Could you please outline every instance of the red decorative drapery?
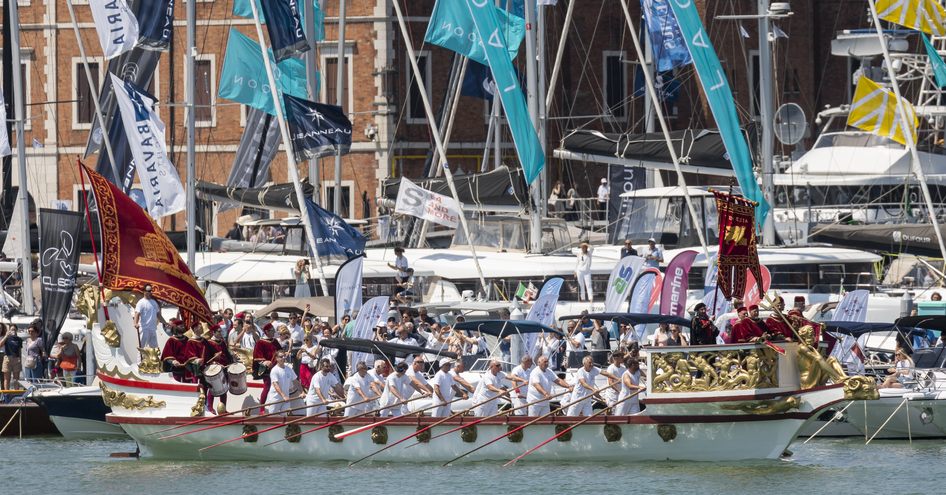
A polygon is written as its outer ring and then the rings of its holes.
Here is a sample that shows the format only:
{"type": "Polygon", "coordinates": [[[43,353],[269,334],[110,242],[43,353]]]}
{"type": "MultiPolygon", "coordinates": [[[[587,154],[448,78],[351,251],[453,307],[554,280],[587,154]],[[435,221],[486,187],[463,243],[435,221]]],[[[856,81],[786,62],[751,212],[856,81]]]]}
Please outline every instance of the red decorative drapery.
{"type": "Polygon", "coordinates": [[[747,270],[751,270],[759,287],[759,294],[764,295],[764,289],[761,284],[762,278],[756,243],[754,211],[755,203],[745,198],[714,190],[719,220],[719,248],[717,257],[718,269],[718,285],[723,295],[728,299],[735,294],[740,296],[744,295],[747,279],[747,270]]]}
{"type": "Polygon", "coordinates": [[[146,212],[128,196],[102,176],[82,165],[82,171],[89,179],[97,207],[101,229],[102,249],[101,285],[110,289],[142,291],[146,285],[151,285],[154,298],[178,307],[184,315],[191,315],[208,323],[212,322],[212,313],[192,274],[167,236],[146,212]]]}

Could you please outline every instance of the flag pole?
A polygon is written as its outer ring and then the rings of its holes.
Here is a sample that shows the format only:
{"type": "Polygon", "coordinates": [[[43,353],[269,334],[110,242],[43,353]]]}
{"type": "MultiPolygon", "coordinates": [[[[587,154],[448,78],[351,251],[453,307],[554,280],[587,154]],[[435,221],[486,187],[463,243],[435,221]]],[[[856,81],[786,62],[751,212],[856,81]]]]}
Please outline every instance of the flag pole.
{"type": "Polygon", "coordinates": [[[186,5],[186,39],[185,62],[185,107],[186,133],[186,202],[186,241],[187,265],[192,272],[196,273],[196,224],[197,216],[196,193],[196,120],[195,105],[196,67],[195,63],[196,47],[196,1],[189,1],[186,5]]]}
{"type": "MultiPolygon", "coordinates": [[[[344,84],[346,72],[345,42],[346,22],[346,7],[349,0],[339,0],[338,32],[336,76],[336,105],[343,108],[345,107],[344,103],[347,98],[344,89],[344,84]]],[[[342,217],[341,210],[342,180],[341,155],[341,150],[339,146],[334,158],[334,191],[333,212],[340,217],[342,217]]],[[[348,108],[349,112],[353,112],[353,108],[348,108]]],[[[350,213],[353,205],[350,204],[350,213]]],[[[350,85],[354,81],[349,81],[350,85]]]]}
{"type": "Polygon", "coordinates": [[[288,127],[283,114],[280,98],[280,92],[276,83],[266,43],[264,39],[257,2],[250,2],[254,18],[254,22],[270,87],[282,140],[287,152],[288,171],[299,206],[301,218],[309,245],[314,257],[322,291],[325,296],[329,295],[328,286],[321,260],[318,254],[316,242],[314,235],[314,230],[306,208],[306,198],[299,179],[296,160],[292,148],[288,127]]]}
{"type": "MultiPolygon", "coordinates": [[[[90,88],[90,92],[99,126],[102,133],[102,138],[111,167],[116,184],[120,184],[122,180],[115,161],[114,154],[108,134],[107,127],[101,107],[98,95],[99,88],[94,83],[91,71],[89,67],[84,44],[79,32],[73,5],[73,0],[67,0],[66,3],[69,12],[74,34],[76,38],[86,77],[90,88]]],[[[103,80],[102,85],[106,83],[103,80]]]]}
{"type": "MultiPolygon", "coordinates": [[[[671,159],[677,174],[678,182],[683,191],[686,204],[695,225],[705,258],[709,262],[710,257],[704,231],[706,220],[704,217],[702,226],[697,219],[702,218],[698,216],[680,165],[680,160],[672,142],[669,129],[660,102],[659,96],[656,91],[652,75],[649,70],[643,70],[647,91],[653,104],[671,159]]],[[[627,0],[621,0],[621,5],[638,59],[643,63],[645,58],[639,38],[627,4],[627,0]]]]}
{"type": "Polygon", "coordinates": [[[392,1],[404,41],[421,99],[433,137],[435,141],[436,149],[442,159],[442,165],[451,194],[455,201],[461,205],[461,212],[459,218],[464,234],[469,244],[475,266],[484,291],[489,291],[474,245],[471,238],[466,216],[462,211],[462,204],[459,199],[457,189],[453,179],[453,175],[446,158],[447,154],[426,90],[426,85],[418,65],[416,55],[410,35],[398,0],[392,1]]]}
{"type": "Polygon", "coordinates": [[[25,112],[26,90],[22,73],[23,69],[20,60],[20,30],[18,8],[17,2],[10,0],[8,4],[10,14],[12,63],[14,75],[14,112],[17,137],[16,142],[19,181],[18,198],[21,214],[21,221],[17,235],[22,236],[19,240],[21,252],[20,267],[22,275],[22,310],[27,315],[34,315],[34,310],[30,240],[29,211],[29,196],[27,182],[27,175],[24,126],[26,117],[25,112]]]}
{"type": "Polygon", "coordinates": [[[911,164],[915,175],[920,184],[931,222],[937,237],[939,248],[946,264],[946,245],[940,228],[929,187],[921,164],[911,128],[912,122],[909,118],[905,103],[902,97],[889,51],[877,11],[875,0],[868,0],[871,14],[883,53],[885,65],[890,78],[892,87],[897,100],[898,111],[900,115],[901,127],[907,147],[911,155],[911,164]]]}

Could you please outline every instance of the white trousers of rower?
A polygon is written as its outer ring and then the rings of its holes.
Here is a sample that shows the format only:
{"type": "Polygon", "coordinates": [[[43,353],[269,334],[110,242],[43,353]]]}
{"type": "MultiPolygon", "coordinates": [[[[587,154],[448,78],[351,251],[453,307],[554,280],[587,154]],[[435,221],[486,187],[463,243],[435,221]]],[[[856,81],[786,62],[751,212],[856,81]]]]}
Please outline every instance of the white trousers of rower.
{"type": "Polygon", "coordinates": [[[593,301],[592,282],[592,272],[586,272],[576,271],[575,274],[578,282],[580,295],[580,300],[593,301]]]}
{"type": "Polygon", "coordinates": [[[535,417],[542,416],[550,412],[550,404],[548,400],[545,400],[529,406],[528,409],[528,416],[535,417]]]}
{"type": "MultiPolygon", "coordinates": [[[[619,404],[615,407],[612,413],[616,415],[629,415],[638,413],[641,411],[640,406],[639,395],[638,395],[619,404]]],[[[622,392],[619,396],[619,401],[627,397],[630,394],[622,392]]]]}
{"type": "Polygon", "coordinates": [[[267,413],[276,413],[288,411],[291,407],[291,402],[285,402],[276,404],[268,405],[265,408],[267,413]]]}
{"type": "MultiPolygon", "coordinates": [[[[587,416],[591,415],[592,411],[593,400],[591,396],[586,396],[586,398],[569,406],[566,415],[569,416],[587,416]]],[[[578,400],[580,397],[573,397],[572,400],[578,400]]]]}
{"type": "Polygon", "coordinates": [[[344,416],[347,417],[355,416],[369,411],[375,408],[366,408],[367,404],[361,404],[363,405],[354,406],[346,405],[345,413],[344,416]]]}
{"type": "Polygon", "coordinates": [[[381,402],[379,407],[384,409],[380,411],[380,416],[385,417],[389,417],[400,416],[408,413],[407,404],[394,407],[386,407],[391,406],[401,401],[392,395],[388,397],[382,396],[381,402]]]}
{"type": "MultiPolygon", "coordinates": [[[[489,402],[481,405],[474,409],[474,416],[483,417],[490,416],[494,414],[498,411],[498,400],[493,400],[489,402]]],[[[486,398],[482,400],[489,400],[486,398]]]]}
{"type": "Polygon", "coordinates": [[[511,399],[514,408],[518,408],[512,413],[517,416],[523,416],[527,415],[528,411],[526,407],[521,407],[528,403],[525,396],[518,396],[511,399]]]}
{"type": "Polygon", "coordinates": [[[310,400],[307,398],[305,402],[307,407],[306,410],[306,416],[312,416],[325,413],[327,409],[326,404],[321,402],[319,398],[315,395],[315,400],[310,400]]]}

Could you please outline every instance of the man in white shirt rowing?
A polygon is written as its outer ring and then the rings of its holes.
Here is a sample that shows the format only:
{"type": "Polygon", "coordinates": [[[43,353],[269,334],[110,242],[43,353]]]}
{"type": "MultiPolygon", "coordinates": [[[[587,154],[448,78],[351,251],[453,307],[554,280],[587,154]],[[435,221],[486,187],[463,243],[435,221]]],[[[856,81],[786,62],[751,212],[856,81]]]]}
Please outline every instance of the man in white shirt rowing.
{"type": "Polygon", "coordinates": [[[593,399],[592,395],[597,389],[595,381],[598,375],[604,376],[610,380],[616,382],[620,380],[621,376],[616,376],[606,371],[601,371],[595,367],[591,356],[585,356],[582,361],[582,367],[577,370],[575,374],[575,384],[569,401],[573,404],[568,408],[566,416],[589,416],[592,412],[593,399]]]}
{"type": "Polygon", "coordinates": [[[507,375],[501,371],[501,363],[497,360],[491,360],[487,372],[482,374],[481,378],[476,387],[472,401],[475,404],[481,404],[474,409],[474,415],[482,417],[490,416],[496,413],[498,409],[498,395],[508,395],[509,391],[505,384],[506,380],[510,381],[515,385],[525,384],[526,381],[514,375],[507,375]]]}
{"type": "Polygon", "coordinates": [[[450,415],[451,411],[450,402],[452,402],[456,393],[465,399],[469,397],[466,393],[454,380],[450,372],[453,365],[453,361],[447,358],[442,358],[439,363],[440,369],[431,380],[430,384],[433,388],[433,405],[439,406],[433,410],[432,417],[446,417],[450,415]]]}
{"type": "Polygon", "coordinates": [[[311,416],[324,413],[327,409],[327,405],[333,400],[333,397],[341,398],[345,397],[345,393],[334,371],[333,361],[324,357],[320,362],[320,371],[312,377],[306,397],[305,402],[307,407],[306,412],[306,416],[311,416]]]}
{"type": "Polygon", "coordinates": [[[534,403],[528,407],[528,416],[541,416],[550,413],[550,404],[549,400],[552,394],[552,385],[557,384],[572,391],[572,387],[566,382],[555,375],[549,368],[549,361],[547,357],[543,356],[537,360],[538,365],[530,372],[529,387],[527,398],[527,403],[534,403]]]}
{"type": "Polygon", "coordinates": [[[423,390],[418,387],[406,373],[408,368],[407,363],[402,362],[395,365],[395,372],[391,374],[387,377],[383,393],[381,394],[380,407],[385,408],[381,412],[381,416],[399,416],[410,413],[409,404],[394,405],[409,400],[415,391],[419,392],[423,394],[423,390]]]}
{"type": "Polygon", "coordinates": [[[514,415],[524,416],[528,414],[527,408],[521,407],[528,403],[527,398],[529,389],[528,384],[531,373],[534,368],[533,358],[527,354],[522,356],[520,363],[510,371],[510,376],[515,376],[526,384],[512,392],[511,399],[514,410],[514,415]]]}

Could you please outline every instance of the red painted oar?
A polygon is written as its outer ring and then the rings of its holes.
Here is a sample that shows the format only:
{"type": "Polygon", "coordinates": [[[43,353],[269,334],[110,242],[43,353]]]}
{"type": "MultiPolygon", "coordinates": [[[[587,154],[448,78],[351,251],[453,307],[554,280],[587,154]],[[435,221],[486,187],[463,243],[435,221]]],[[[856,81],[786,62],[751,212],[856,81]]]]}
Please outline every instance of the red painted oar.
{"type": "Polygon", "coordinates": [[[616,402],[612,405],[604,408],[597,412],[579,421],[532,448],[503,465],[503,467],[507,467],[515,463],[519,460],[534,452],[545,445],[562,436],[584,423],[603,414],[618,405],[638,395],[643,390],[639,390],[627,397],[616,402]]]}
{"type": "Polygon", "coordinates": [[[591,399],[593,395],[612,387],[608,385],[592,392],[585,396],[561,406],[520,426],[508,431],[504,434],[484,444],[462,454],[442,464],[442,466],[446,466],[464,457],[490,445],[519,431],[535,423],[584,400],[591,399]]]}
{"type": "MultiPolygon", "coordinates": [[[[241,417],[237,419],[218,424],[215,424],[167,436],[161,437],[158,440],[166,440],[175,438],[207,430],[243,422],[250,418],[258,419],[278,415],[284,414],[293,410],[300,409],[307,406],[301,406],[287,410],[275,412],[257,416],[247,417],[241,417]]],[[[287,402],[293,400],[301,399],[303,396],[297,396],[280,402],[287,402]]],[[[277,403],[271,403],[269,405],[273,405],[277,403]]],[[[257,408],[262,406],[256,406],[257,408]]]]}
{"type": "MultiPolygon", "coordinates": [[[[321,430],[351,420],[367,416],[389,408],[405,404],[412,401],[426,397],[424,396],[419,397],[400,402],[395,404],[356,415],[331,422],[325,424],[269,443],[263,446],[268,446],[302,436],[306,434],[321,430]]],[[[421,414],[425,411],[444,405],[445,404],[438,404],[419,410],[411,414],[421,414]]],[[[446,404],[448,404],[465,399],[459,398],[446,404]]]]}
{"type": "MultiPolygon", "coordinates": [[[[556,398],[571,392],[570,390],[565,390],[565,391],[551,396],[503,411],[476,420],[431,437],[428,442],[446,435],[497,417],[508,415],[517,410],[521,409],[556,398]]],[[[422,442],[417,442],[405,448],[410,448],[422,444],[422,442]]]]}

